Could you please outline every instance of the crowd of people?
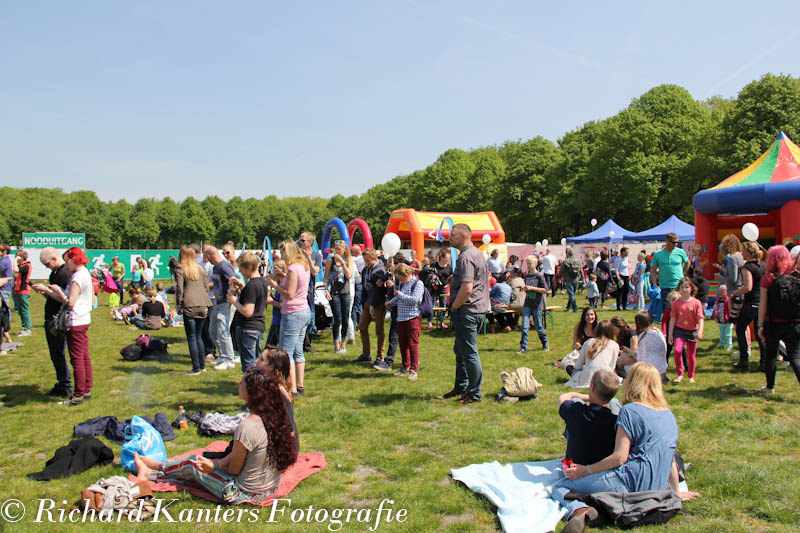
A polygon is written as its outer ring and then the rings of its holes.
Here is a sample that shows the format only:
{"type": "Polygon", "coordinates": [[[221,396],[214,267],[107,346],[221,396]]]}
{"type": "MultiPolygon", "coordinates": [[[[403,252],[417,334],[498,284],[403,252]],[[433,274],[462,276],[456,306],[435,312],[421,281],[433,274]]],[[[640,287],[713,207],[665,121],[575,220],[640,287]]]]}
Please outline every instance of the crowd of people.
{"type": "MultiPolygon", "coordinates": [[[[326,258],[313,250],[314,234],[280,242],[270,270],[267,259],[249,251],[236,256],[231,242],[222,247],[183,245],[173,267],[176,310],[185,329],[193,377],[204,373],[209,360],[222,372],[240,364],[243,374],[238,391],[251,413],[237,430],[227,454],[217,460],[200,457],[159,463],[137,456],[138,477],[145,480],[154,473],[200,484],[228,503],[261,501],[275,489],[282,470],[295,461],[299,447],[292,402],[305,392],[305,362],[314,312],[316,274],[322,269],[323,293],[331,308],[333,353],[344,354],[358,329],[363,351],[354,363],[370,363],[380,371],[393,371],[398,348],[402,359],[394,375],[413,381],[418,379],[423,318],[431,328],[434,316],[423,316],[421,305],[426,295],[449,315],[454,337],[455,370],[453,388],[441,396],[469,404],[482,401],[482,367],[476,339],[486,319],[501,333],[513,330],[521,316],[519,355],[527,351],[530,324],[536,329],[544,352],[550,347],[542,316],[548,299],[560,288],[568,294],[566,311],[577,312],[576,293],[584,286],[589,300],[572,332],[572,353],[557,363],[569,376],[565,386],[588,390],[590,394],[568,393],[559,397],[559,413],[566,423],[567,457],[573,459],[552,496],[567,509],[570,531],[577,531],[596,517],[596,511],[564,496],[571,490],[629,492],[676,487],[677,426],[662,393],[672,352],[678,382],[696,380],[698,342],[703,339],[709,296],[699,268],[679,246],[677,235],[669,234],[663,247],[650,256],[642,251],[631,265],[627,247],[610,255],[604,250],[586,257],[584,265],[569,248],[560,262],[549,252],[520,259],[511,255],[505,265],[495,252],[488,259],[473,245],[469,225],[455,224],[449,242],[459,252],[453,265],[448,247],[423,258],[384,255],[337,240],[326,258]],[[637,310],[632,327],[620,316],[600,321],[597,312],[611,292],[620,312],[633,302],[637,310]],[[663,301],[663,314],[656,317],[643,309],[650,284],[663,301]],[[624,379],[622,408],[611,401],[624,379]],[[386,352],[384,321],[391,322],[386,352]],[[370,326],[374,323],[376,346],[371,345],[370,326]],[[268,329],[267,306],[274,308],[268,329]]],[[[771,246],[764,261],[758,245],[727,234],[720,243],[723,262],[715,266],[720,285],[710,307],[711,319],[719,324],[719,348],[732,351],[734,330],[739,351],[736,370],[749,370],[750,345],[749,328],[755,322],[760,353],[759,371],[766,373],[765,394],[773,394],[780,350],[800,381],[800,279],[797,260],[785,246],[771,246]]],[[[9,247],[0,244],[0,295],[3,336],[8,339],[11,300],[21,316],[21,336],[32,335],[28,298],[31,289],[45,296],[45,323],[49,325],[65,313],[68,329],[63,337],[50,326],[44,329],[57,381],[48,395],[63,397],[62,404],[76,406],[92,397],[93,378],[88,336],[95,293],[85,252],[76,246],[59,255],[52,247],[41,250],[40,262],[51,271],[48,283],[30,284],[30,263],[23,249],[11,260],[9,247]]],[[[168,316],[163,286],[145,287],[144,300],[134,277],[130,301],[118,310],[134,325],[155,330],[168,316]]],[[[125,269],[116,257],[108,271],[121,290],[125,269]]]]}

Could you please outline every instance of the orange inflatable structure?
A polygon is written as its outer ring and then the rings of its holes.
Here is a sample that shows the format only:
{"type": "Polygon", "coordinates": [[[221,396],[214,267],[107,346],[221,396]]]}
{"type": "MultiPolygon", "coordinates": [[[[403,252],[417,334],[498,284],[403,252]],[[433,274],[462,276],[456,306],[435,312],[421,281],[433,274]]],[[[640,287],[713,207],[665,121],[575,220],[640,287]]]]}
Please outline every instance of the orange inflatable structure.
{"type": "Polygon", "coordinates": [[[472,241],[478,244],[482,243],[483,235],[489,235],[491,244],[505,244],[505,233],[495,213],[491,211],[472,213],[458,213],[424,212],[413,209],[400,209],[392,212],[385,233],[396,233],[402,241],[409,241],[412,249],[416,251],[419,257],[424,256],[425,241],[438,241],[437,236],[441,235],[445,241],[449,238],[451,225],[460,223],[467,224],[472,229],[472,241]]]}

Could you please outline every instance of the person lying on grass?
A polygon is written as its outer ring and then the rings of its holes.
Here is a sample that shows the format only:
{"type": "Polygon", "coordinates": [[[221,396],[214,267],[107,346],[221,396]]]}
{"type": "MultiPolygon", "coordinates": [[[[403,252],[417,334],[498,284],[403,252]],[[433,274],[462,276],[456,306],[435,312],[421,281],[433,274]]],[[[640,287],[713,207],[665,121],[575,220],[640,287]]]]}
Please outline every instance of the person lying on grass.
{"type": "Polygon", "coordinates": [[[160,463],[147,457],[136,454],[134,458],[137,470],[136,480],[143,481],[157,478],[159,474],[175,481],[192,483],[206,490],[227,504],[253,503],[258,505],[277,490],[282,473],[296,461],[297,453],[282,394],[276,379],[257,366],[247,370],[239,383],[239,397],[246,402],[251,414],[241,422],[234,433],[233,448],[230,454],[218,460],[212,460],[196,454],[183,459],[169,460],[160,463]]]}

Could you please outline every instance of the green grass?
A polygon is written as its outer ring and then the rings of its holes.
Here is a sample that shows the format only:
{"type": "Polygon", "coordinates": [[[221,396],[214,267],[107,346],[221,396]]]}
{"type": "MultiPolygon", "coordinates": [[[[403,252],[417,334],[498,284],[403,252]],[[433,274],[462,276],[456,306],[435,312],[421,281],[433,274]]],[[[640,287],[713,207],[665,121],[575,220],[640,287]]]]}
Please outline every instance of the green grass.
{"type": "MultiPolygon", "coordinates": [[[[360,345],[350,346],[347,355],[333,354],[329,331],[315,341],[316,354],[309,354],[305,396],[298,401],[295,413],[304,451],[324,451],[329,467],[301,483],[291,495],[291,509],[328,509],[374,507],[385,497],[395,501],[394,509],[407,508],[407,522],[382,524],[378,531],[491,531],[500,527],[492,504],[449,478],[450,469],[484,461],[516,462],[552,458],[564,453],[563,424],[556,412],[556,398],[564,391],[565,374],[551,363],[568,352],[577,315],[556,310],[556,326],[549,329],[551,353],[540,353],[534,332],[529,354],[517,356],[519,333],[479,336],[484,375],[484,402],[467,406],[434,398],[453,387],[452,335],[444,331],[422,331],[420,380],[414,383],[350,363],[360,352],[360,345]],[[500,371],[528,365],[545,386],[537,400],[514,405],[496,404],[491,398],[501,388],[500,371]]],[[[114,415],[121,419],[163,411],[171,420],[180,404],[190,411],[218,409],[233,413],[241,403],[235,395],[240,371],[214,372],[192,378],[181,375],[190,365],[183,329],[171,328],[157,334],[173,344],[167,361],[128,363],[120,358],[119,349],[139,334],[110,319],[103,295],[100,307],[93,312],[93,323],[89,331],[94,372],[94,399],[78,407],[60,407],[44,395],[55,380],[41,326],[15,355],[0,357],[0,480],[0,501],[15,497],[27,505],[28,513],[19,524],[0,523],[2,531],[74,531],[83,525],[33,523],[38,498],[53,498],[60,509],[77,500],[80,490],[99,478],[125,473],[116,465],[98,467],[68,478],[46,482],[30,481],[24,474],[40,470],[57,448],[69,442],[75,424],[98,415],[114,415]]],[[[717,328],[709,321],[699,352],[697,384],[667,385],[666,393],[680,427],[679,450],[694,467],[688,473],[689,486],[703,497],[686,503],[684,511],[662,531],[790,531],[800,525],[800,431],[800,388],[791,372],[779,371],[776,396],[766,398],[752,392],[764,385],[762,374],[733,374],[731,354],[716,350],[717,328]]],[[[327,531],[326,524],[293,524],[288,513],[275,524],[265,523],[270,509],[260,509],[259,523],[244,526],[252,530],[295,531],[327,531]]],[[[142,527],[231,531],[242,528],[238,524],[164,525],[94,525],[90,528],[107,531],[142,527]]],[[[166,445],[171,456],[212,442],[191,428],[166,445]]],[[[180,499],[170,510],[215,509],[214,505],[181,492],[163,495],[180,499]]],[[[34,324],[41,324],[43,301],[39,295],[31,295],[34,324]]],[[[340,531],[366,531],[371,525],[352,521],[340,531]]],[[[610,318],[614,311],[600,311],[600,318],[610,318]]],[[[564,295],[549,303],[563,306],[564,295]]],[[[632,311],[621,314],[632,323],[632,311]]],[[[110,445],[118,457],[120,447],[110,445]]],[[[14,333],[20,324],[15,315],[14,333]]]]}

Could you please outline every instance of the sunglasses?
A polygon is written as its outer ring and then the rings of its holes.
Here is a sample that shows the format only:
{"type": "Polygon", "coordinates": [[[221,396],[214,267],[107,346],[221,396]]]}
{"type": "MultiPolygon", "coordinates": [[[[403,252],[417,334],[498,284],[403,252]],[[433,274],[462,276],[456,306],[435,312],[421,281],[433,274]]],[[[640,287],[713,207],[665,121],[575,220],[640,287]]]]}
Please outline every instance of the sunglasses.
{"type": "Polygon", "coordinates": [[[298,243],[302,244],[303,243],[306,241],[303,239],[299,239],[298,243]]]}
{"type": "Polygon", "coordinates": [[[678,244],[680,242],[677,240],[669,240],[670,243],[674,244],[678,244]]]}
{"type": "Polygon", "coordinates": [[[229,251],[224,251],[223,254],[226,255],[226,256],[231,254],[231,252],[229,251]]]}

